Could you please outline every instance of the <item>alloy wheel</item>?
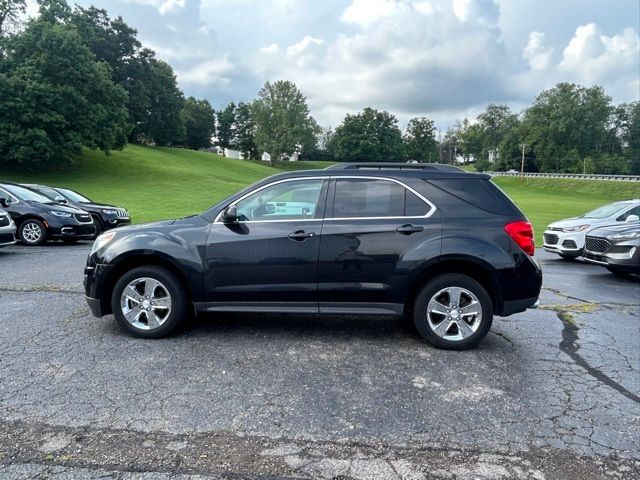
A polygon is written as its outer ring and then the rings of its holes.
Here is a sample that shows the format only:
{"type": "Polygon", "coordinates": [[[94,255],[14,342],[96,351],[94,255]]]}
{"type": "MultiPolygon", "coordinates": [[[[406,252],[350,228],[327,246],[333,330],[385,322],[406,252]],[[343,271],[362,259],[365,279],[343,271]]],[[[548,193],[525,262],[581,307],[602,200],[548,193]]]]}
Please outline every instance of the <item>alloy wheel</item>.
{"type": "Polygon", "coordinates": [[[37,223],[29,222],[22,227],[22,236],[25,241],[29,243],[37,243],[41,239],[43,234],[42,229],[37,223]]]}
{"type": "Polygon", "coordinates": [[[482,309],[480,301],[474,293],[462,287],[452,286],[440,290],[431,298],[427,305],[427,319],[429,327],[437,336],[450,341],[461,341],[473,335],[477,330],[482,320],[482,309]]]}
{"type": "Polygon", "coordinates": [[[125,319],[134,327],[141,330],[153,330],[158,328],[164,324],[171,314],[172,300],[168,290],[164,284],[154,278],[146,277],[141,277],[130,282],[124,289],[121,295],[120,303],[122,313],[125,319]]]}

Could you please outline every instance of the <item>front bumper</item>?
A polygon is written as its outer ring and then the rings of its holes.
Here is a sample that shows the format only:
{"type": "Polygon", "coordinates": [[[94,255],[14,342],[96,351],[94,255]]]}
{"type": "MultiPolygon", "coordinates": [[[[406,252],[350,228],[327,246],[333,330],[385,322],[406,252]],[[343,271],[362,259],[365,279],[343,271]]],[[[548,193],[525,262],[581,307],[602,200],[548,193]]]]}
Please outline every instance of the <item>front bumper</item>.
{"type": "Polygon", "coordinates": [[[16,243],[16,238],[15,234],[16,230],[14,225],[13,227],[8,227],[0,228],[0,247],[12,245],[16,243]]]}
{"type": "Polygon", "coordinates": [[[556,230],[551,230],[547,229],[543,235],[544,240],[542,245],[544,249],[549,252],[564,255],[577,257],[581,255],[584,248],[585,236],[585,232],[564,232],[556,230]]]}
{"type": "Polygon", "coordinates": [[[46,235],[50,238],[55,239],[73,238],[76,239],[92,239],[95,235],[95,227],[93,223],[89,224],[68,224],[57,227],[53,227],[50,225],[46,235]]]}
{"type": "Polygon", "coordinates": [[[110,296],[104,294],[105,285],[105,281],[112,267],[109,265],[96,264],[91,255],[88,258],[84,273],[84,277],[83,284],[85,292],[85,298],[90,309],[93,315],[98,318],[111,313],[110,296]]]}
{"type": "Polygon", "coordinates": [[[640,273],[640,247],[632,244],[615,244],[606,251],[601,253],[585,250],[583,256],[584,260],[590,263],[597,264],[615,270],[632,273],[640,273]]]}
{"type": "Polygon", "coordinates": [[[103,224],[105,230],[116,228],[122,226],[129,225],[132,223],[131,218],[127,217],[126,218],[122,217],[108,217],[103,219],[103,224]]]}

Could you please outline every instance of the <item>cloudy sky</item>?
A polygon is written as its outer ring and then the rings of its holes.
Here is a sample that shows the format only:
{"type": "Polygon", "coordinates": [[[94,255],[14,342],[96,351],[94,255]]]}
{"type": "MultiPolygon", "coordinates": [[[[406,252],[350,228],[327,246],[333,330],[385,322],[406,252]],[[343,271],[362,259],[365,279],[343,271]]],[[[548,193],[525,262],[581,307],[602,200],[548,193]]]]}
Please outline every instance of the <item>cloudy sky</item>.
{"type": "Polygon", "coordinates": [[[291,79],[306,95],[313,114],[322,126],[338,125],[346,113],[354,113],[367,106],[392,111],[404,124],[410,116],[429,115],[443,129],[465,116],[475,115],[490,102],[509,103],[516,111],[532,101],[539,91],[561,81],[603,85],[616,102],[634,101],[640,98],[640,2],[636,0],[239,0],[75,0],[82,5],[92,4],[107,9],[112,16],[120,15],[139,31],[141,41],[174,67],[184,94],[208,98],[216,108],[233,101],[251,101],[265,80],[291,79]]]}

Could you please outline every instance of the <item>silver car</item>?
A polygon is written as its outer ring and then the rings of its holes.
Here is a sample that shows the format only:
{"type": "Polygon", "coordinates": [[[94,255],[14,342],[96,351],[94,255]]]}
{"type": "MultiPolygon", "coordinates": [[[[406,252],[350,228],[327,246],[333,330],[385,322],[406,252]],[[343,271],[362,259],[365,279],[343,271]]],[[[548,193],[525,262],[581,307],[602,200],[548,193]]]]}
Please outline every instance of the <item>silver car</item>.
{"type": "Polygon", "coordinates": [[[639,221],[640,215],[640,199],[635,199],[607,204],[581,216],[558,221],[550,224],[544,233],[543,247],[546,251],[558,254],[565,259],[572,259],[582,255],[585,243],[585,237],[589,231],[601,226],[618,225],[625,223],[633,224],[639,221]]]}
{"type": "Polygon", "coordinates": [[[11,245],[16,243],[16,228],[15,224],[10,216],[8,212],[0,208],[0,247],[11,245]]]}

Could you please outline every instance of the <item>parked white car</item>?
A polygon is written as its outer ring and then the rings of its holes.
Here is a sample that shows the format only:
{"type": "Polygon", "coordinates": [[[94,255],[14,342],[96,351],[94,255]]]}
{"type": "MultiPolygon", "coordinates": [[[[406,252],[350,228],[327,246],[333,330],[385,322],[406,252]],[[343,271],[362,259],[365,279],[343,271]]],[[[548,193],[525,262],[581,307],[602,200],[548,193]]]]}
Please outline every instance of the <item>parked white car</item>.
{"type": "Polygon", "coordinates": [[[16,227],[13,221],[8,212],[1,208],[0,209],[0,247],[11,245],[16,243],[16,227]]]}
{"type": "Polygon", "coordinates": [[[543,248],[547,251],[558,254],[564,259],[573,259],[581,256],[584,248],[586,234],[592,229],[603,226],[620,224],[624,222],[632,223],[640,221],[640,199],[616,202],[602,206],[581,216],[566,219],[550,224],[544,233],[543,248]]]}

